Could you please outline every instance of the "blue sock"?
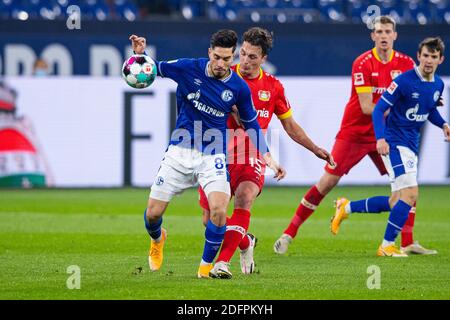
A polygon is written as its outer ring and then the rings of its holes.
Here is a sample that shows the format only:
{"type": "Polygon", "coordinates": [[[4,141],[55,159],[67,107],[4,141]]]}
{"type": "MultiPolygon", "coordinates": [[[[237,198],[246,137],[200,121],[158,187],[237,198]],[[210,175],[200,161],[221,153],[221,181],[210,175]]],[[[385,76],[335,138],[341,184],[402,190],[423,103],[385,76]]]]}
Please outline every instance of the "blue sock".
{"type": "Polygon", "coordinates": [[[389,217],[384,237],[384,240],[394,242],[398,234],[402,229],[408,217],[411,208],[408,204],[401,200],[399,200],[392,210],[389,217]]]}
{"type": "Polygon", "coordinates": [[[226,225],[219,227],[215,225],[209,220],[206,227],[205,234],[205,243],[202,258],[203,262],[212,263],[222,243],[226,229],[226,225]]]}
{"type": "Polygon", "coordinates": [[[161,229],[162,221],[162,217],[155,223],[149,223],[149,222],[146,217],[146,213],[147,209],[145,210],[144,211],[144,215],[145,227],[148,233],[152,239],[158,239],[161,235],[161,229]]]}
{"type": "Polygon", "coordinates": [[[355,201],[350,201],[350,206],[352,213],[374,213],[387,212],[391,210],[389,203],[389,196],[377,196],[375,197],[369,198],[361,200],[355,201]]]}

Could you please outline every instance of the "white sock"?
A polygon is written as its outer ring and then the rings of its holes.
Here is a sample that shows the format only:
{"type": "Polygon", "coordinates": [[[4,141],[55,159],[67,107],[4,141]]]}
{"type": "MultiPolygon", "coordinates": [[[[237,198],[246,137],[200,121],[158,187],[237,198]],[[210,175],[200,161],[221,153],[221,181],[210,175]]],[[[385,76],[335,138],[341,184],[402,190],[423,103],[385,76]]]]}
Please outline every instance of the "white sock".
{"type": "Polygon", "coordinates": [[[396,243],[392,241],[388,241],[384,239],[383,238],[382,247],[384,248],[388,246],[393,245],[396,243]]]}
{"type": "Polygon", "coordinates": [[[346,213],[349,214],[353,213],[352,212],[350,204],[352,202],[348,202],[345,206],[345,208],[344,208],[346,213]]]}
{"type": "Polygon", "coordinates": [[[205,262],[202,258],[200,265],[209,265],[212,263],[206,262],[205,262]]]}

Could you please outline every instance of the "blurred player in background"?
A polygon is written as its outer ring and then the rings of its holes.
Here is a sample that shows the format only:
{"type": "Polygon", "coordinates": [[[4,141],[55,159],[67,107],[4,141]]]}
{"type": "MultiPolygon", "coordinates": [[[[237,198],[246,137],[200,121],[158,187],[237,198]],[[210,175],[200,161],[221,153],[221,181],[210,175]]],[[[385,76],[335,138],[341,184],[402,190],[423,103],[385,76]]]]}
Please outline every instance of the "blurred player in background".
{"type": "MultiPolygon", "coordinates": [[[[317,185],[310,188],[302,200],[288,227],[284,231],[282,235],[274,244],[274,251],[279,254],[286,253],[289,245],[296,235],[299,228],[304,222],[316,209],[326,195],[336,186],[343,175],[348,174],[350,170],[368,154],[382,176],[387,173],[382,160],[377,151],[371,115],[376,103],[395,77],[404,72],[414,67],[413,58],[392,49],[397,36],[395,20],[388,16],[379,16],[374,21],[374,28],[371,33],[371,37],[376,47],[364,53],[355,60],[352,67],[352,85],[351,96],[344,113],[340,130],[337,135],[332,151],[332,155],[336,163],[336,167],[325,166],[325,171],[317,185]]],[[[414,225],[415,205],[411,209],[408,219],[402,232],[402,246],[406,247],[412,245],[411,249],[418,253],[428,253],[427,249],[413,242],[412,230],[414,225]]],[[[337,211],[349,202],[345,199],[338,199],[336,203],[337,211]]],[[[332,220],[331,231],[334,235],[338,233],[339,225],[332,220]]],[[[392,208],[398,195],[393,195],[388,201],[392,208]]]]}
{"type": "MultiPolygon", "coordinates": [[[[228,169],[230,176],[231,193],[235,196],[232,217],[227,220],[227,226],[222,247],[213,269],[210,274],[213,278],[232,278],[229,263],[239,245],[241,270],[245,274],[253,273],[254,269],[253,251],[257,239],[251,234],[247,233],[250,221],[250,210],[257,196],[261,193],[264,182],[265,165],[263,160],[247,137],[238,134],[239,129],[242,134],[242,126],[237,115],[234,114],[228,118],[227,127],[236,133],[228,145],[228,169]]],[[[266,130],[274,113],[281,122],[285,130],[294,141],[314,153],[318,158],[323,159],[334,165],[332,158],[327,151],[315,145],[295,120],[292,114],[292,110],[286,97],[281,82],[274,76],[262,70],[261,65],[266,61],[268,54],[272,47],[273,39],[269,31],[254,26],[243,34],[243,43],[239,53],[239,63],[231,68],[249,85],[258,116],[258,121],[262,129],[266,130]]],[[[206,224],[210,215],[210,209],[207,198],[201,187],[199,187],[200,199],[200,204],[203,209],[204,224],[206,224]]]]}
{"type": "MultiPolygon", "coordinates": [[[[151,238],[149,257],[149,266],[152,271],[160,270],[163,259],[163,248],[167,233],[162,227],[162,216],[173,196],[198,183],[202,186],[206,193],[211,211],[210,219],[206,225],[204,250],[197,274],[198,278],[208,278],[212,263],[222,243],[225,231],[226,213],[230,196],[230,191],[226,163],[226,124],[228,116],[235,104],[246,129],[257,133],[251,135],[253,141],[263,155],[264,162],[273,169],[277,178],[282,179],[285,175],[285,171],[271,157],[264,138],[258,139],[261,129],[256,119],[257,115],[252,102],[250,90],[243,80],[230,69],[237,43],[237,34],[231,30],[221,30],[212,35],[208,52],[209,58],[191,59],[183,59],[157,62],[157,75],[170,78],[177,83],[177,104],[179,111],[175,129],[172,133],[170,142],[152,186],[147,208],[144,215],[146,229],[151,238]]],[[[134,53],[143,54],[147,43],[145,38],[132,35],[130,39],[134,53]]]]}
{"type": "Polygon", "coordinates": [[[381,155],[388,172],[391,184],[392,196],[396,201],[393,206],[389,206],[389,196],[383,196],[373,197],[357,201],[350,201],[337,212],[335,219],[338,226],[351,212],[366,212],[368,206],[374,208],[379,212],[390,210],[390,214],[383,241],[377,252],[377,256],[407,257],[407,252],[415,253],[407,248],[399,249],[395,244],[395,240],[398,234],[402,229],[408,217],[408,213],[415,204],[418,194],[417,172],[419,147],[421,134],[421,129],[427,120],[443,130],[446,141],[450,141],[450,126],[446,123],[437,110],[444,88],[444,84],[440,77],[435,74],[437,67],[444,61],[444,44],[441,39],[437,38],[427,38],[420,43],[418,53],[419,66],[397,77],[382,96],[376,105],[372,115],[375,134],[377,141],[377,151],[381,155]],[[384,122],[384,115],[389,109],[389,114],[384,122]]]}
{"type": "Polygon", "coordinates": [[[17,187],[26,188],[52,186],[53,180],[49,166],[43,152],[31,121],[28,117],[17,115],[17,92],[5,83],[0,81],[0,187],[17,187]]]}

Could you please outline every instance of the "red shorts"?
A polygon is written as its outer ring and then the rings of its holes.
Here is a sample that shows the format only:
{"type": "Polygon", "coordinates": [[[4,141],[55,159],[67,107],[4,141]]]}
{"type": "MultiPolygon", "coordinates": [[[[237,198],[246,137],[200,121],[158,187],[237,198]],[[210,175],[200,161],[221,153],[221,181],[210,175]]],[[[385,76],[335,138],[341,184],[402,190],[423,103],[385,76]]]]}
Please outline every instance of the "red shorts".
{"type": "Polygon", "coordinates": [[[325,169],[328,173],[339,176],[342,176],[346,174],[367,155],[369,156],[379,171],[381,175],[387,174],[387,172],[381,157],[376,150],[376,143],[357,143],[339,139],[336,140],[331,153],[337,165],[334,169],[330,168],[328,164],[325,165],[325,169]]]}
{"type": "MultiPolygon", "coordinates": [[[[259,193],[261,193],[264,183],[265,164],[263,164],[261,160],[257,160],[255,163],[249,164],[228,164],[228,170],[230,178],[230,186],[232,195],[234,195],[235,190],[237,189],[240,183],[246,181],[250,181],[256,184],[259,189],[259,193]]],[[[200,185],[198,189],[199,195],[199,203],[202,208],[209,211],[209,206],[207,197],[200,185]]]]}

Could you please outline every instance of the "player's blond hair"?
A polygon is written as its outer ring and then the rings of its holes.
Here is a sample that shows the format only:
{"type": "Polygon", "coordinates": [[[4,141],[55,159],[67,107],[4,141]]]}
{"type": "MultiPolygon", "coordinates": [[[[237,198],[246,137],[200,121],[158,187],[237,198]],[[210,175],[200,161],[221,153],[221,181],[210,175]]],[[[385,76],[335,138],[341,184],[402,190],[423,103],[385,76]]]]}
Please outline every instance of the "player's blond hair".
{"type": "Polygon", "coordinates": [[[375,27],[375,24],[379,23],[382,24],[391,24],[393,27],[393,31],[396,31],[396,22],[392,17],[385,15],[381,16],[379,16],[374,19],[373,24],[375,27]]]}

